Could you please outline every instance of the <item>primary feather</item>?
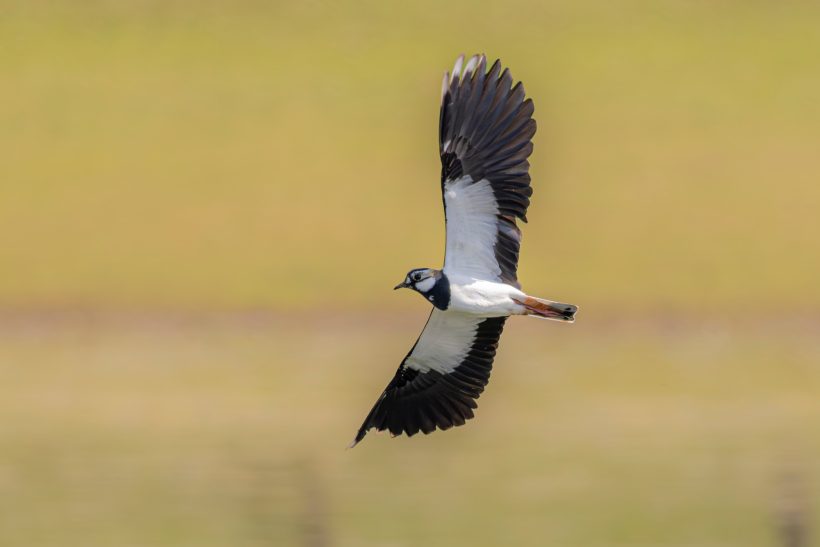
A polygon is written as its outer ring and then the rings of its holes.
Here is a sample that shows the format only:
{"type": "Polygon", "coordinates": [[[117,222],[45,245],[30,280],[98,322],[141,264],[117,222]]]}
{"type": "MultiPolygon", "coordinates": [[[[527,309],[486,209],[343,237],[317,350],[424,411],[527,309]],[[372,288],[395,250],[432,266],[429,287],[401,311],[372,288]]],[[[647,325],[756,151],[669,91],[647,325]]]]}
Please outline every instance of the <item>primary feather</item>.
{"type": "Polygon", "coordinates": [[[445,74],[445,84],[441,102],[439,139],[442,168],[441,181],[447,226],[446,235],[447,239],[444,272],[457,271],[518,286],[517,269],[521,237],[515,218],[525,221],[531,194],[528,158],[533,149],[531,140],[536,130],[532,101],[526,98],[521,82],[514,85],[509,70],[501,70],[499,60],[485,74],[486,60],[483,55],[471,58],[461,76],[458,61],[452,75],[445,74]]]}

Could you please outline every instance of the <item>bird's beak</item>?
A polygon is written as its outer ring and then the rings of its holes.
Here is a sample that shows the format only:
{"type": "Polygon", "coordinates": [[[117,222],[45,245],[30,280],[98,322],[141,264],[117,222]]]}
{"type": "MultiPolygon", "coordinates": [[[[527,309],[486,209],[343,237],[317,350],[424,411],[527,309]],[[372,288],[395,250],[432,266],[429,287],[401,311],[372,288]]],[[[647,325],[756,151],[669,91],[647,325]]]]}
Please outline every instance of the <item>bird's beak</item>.
{"type": "Polygon", "coordinates": [[[393,290],[397,290],[401,288],[405,288],[409,286],[403,281],[395,286],[393,290]]]}

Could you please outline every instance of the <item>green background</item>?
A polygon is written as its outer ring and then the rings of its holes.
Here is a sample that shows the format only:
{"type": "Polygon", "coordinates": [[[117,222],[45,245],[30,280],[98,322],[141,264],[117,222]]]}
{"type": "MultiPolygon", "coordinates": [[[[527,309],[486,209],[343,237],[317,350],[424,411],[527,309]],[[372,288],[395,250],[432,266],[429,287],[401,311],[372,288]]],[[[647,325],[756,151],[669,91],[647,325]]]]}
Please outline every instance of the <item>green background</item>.
{"type": "Polygon", "coordinates": [[[820,528],[817,463],[820,452],[820,214],[820,7],[814,2],[298,2],[156,1],[0,2],[0,424],[1,540],[8,545],[489,545],[748,546],[784,544],[778,530],[820,528]],[[352,452],[343,449],[421,327],[428,309],[417,296],[389,290],[412,267],[441,265],[444,246],[436,136],[441,75],[461,52],[500,57],[534,100],[539,128],[531,161],[535,194],[525,230],[519,278],[529,293],[580,305],[576,325],[511,320],[477,419],[459,430],[408,440],[372,435],[352,452]]]}

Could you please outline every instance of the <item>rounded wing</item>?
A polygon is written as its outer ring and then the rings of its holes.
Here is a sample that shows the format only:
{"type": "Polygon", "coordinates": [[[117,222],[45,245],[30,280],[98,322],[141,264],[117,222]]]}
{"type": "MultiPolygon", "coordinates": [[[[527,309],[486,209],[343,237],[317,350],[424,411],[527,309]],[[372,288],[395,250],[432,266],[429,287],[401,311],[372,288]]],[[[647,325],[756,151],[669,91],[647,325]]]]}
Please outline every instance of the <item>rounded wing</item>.
{"type": "Polygon", "coordinates": [[[396,373],[365,419],[351,446],[361,441],[370,429],[387,430],[394,436],[404,433],[411,436],[419,432],[429,434],[437,428],[444,430],[463,424],[472,417],[477,404],[475,400],[480,396],[489,380],[493,361],[506,317],[486,318],[434,309],[416,343],[400,365],[396,373]]]}
{"type": "Polygon", "coordinates": [[[448,274],[462,274],[479,279],[500,281],[518,287],[517,268],[521,236],[515,218],[525,221],[531,193],[528,158],[533,148],[531,140],[536,130],[531,99],[525,99],[525,91],[520,81],[514,85],[508,69],[502,69],[498,60],[487,71],[485,55],[472,57],[465,65],[463,55],[456,61],[452,74],[445,73],[442,89],[439,138],[442,167],[441,180],[446,222],[446,246],[444,270],[448,274]]]}

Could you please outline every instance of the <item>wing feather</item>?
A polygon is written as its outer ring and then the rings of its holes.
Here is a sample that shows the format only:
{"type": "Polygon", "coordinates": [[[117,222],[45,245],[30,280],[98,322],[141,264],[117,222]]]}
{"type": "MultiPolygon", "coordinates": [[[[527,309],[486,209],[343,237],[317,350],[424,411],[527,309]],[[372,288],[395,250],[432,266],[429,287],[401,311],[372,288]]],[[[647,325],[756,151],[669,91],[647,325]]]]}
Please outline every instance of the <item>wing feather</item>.
{"type": "Polygon", "coordinates": [[[485,55],[472,57],[465,66],[463,55],[458,59],[451,76],[446,73],[442,88],[439,144],[442,167],[442,193],[447,224],[447,241],[444,270],[448,273],[460,273],[482,279],[498,280],[518,287],[517,270],[521,236],[516,223],[517,218],[525,222],[531,194],[528,158],[533,151],[532,138],[536,131],[532,99],[526,99],[522,82],[515,83],[508,69],[502,69],[497,59],[487,71],[485,55]]]}
{"type": "Polygon", "coordinates": [[[361,441],[370,429],[387,430],[394,436],[404,433],[411,436],[419,432],[429,434],[437,428],[443,430],[462,425],[474,416],[476,401],[488,383],[498,343],[506,318],[483,318],[465,314],[434,309],[417,341],[400,365],[396,373],[365,419],[354,440],[352,446],[361,441]]]}

